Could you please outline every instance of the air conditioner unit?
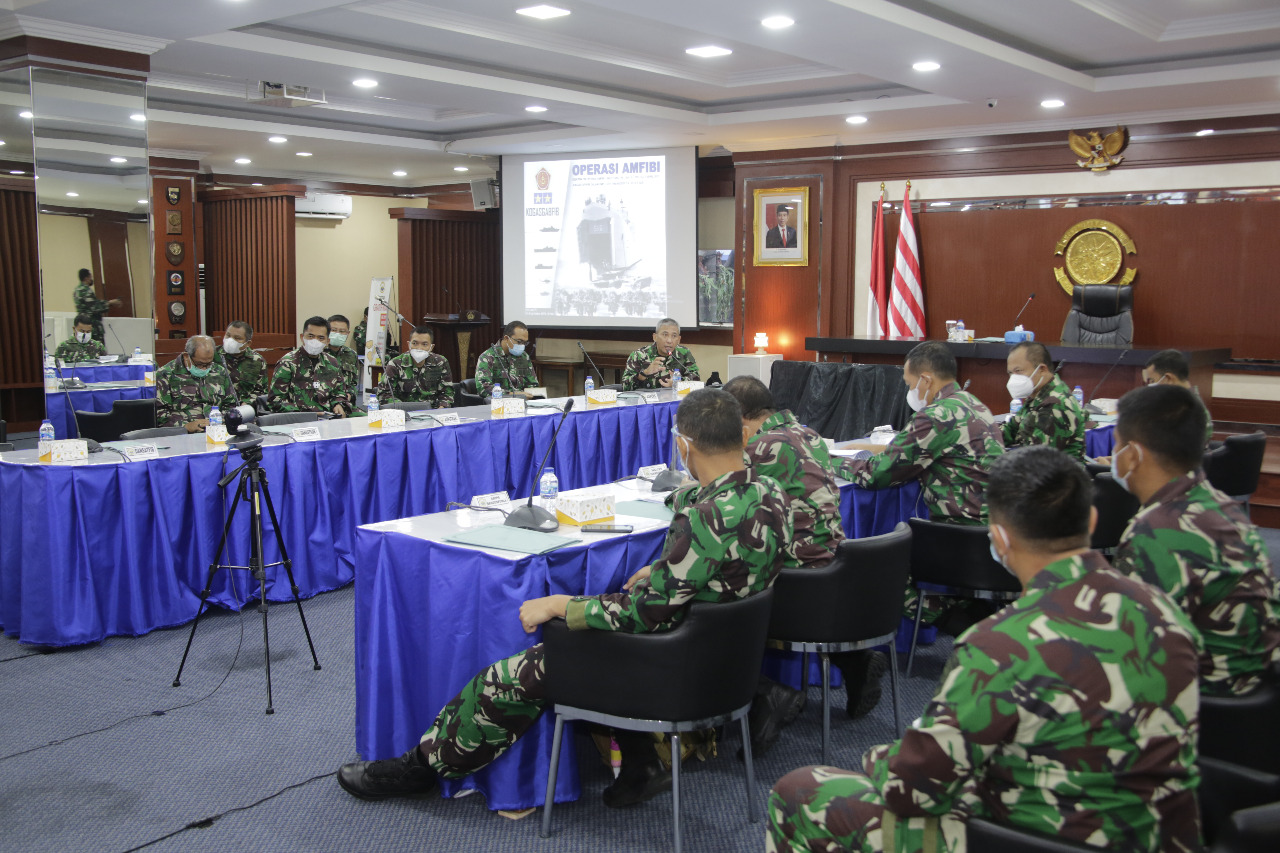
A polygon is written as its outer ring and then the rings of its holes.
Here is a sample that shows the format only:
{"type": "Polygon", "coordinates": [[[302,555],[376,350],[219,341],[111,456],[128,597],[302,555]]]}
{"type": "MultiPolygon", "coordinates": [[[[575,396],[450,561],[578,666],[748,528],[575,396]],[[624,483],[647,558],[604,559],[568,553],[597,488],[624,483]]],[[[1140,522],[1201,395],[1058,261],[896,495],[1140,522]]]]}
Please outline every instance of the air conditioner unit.
{"type": "Polygon", "coordinates": [[[303,218],[345,219],[351,215],[352,209],[352,200],[350,196],[337,194],[313,192],[295,199],[295,216],[303,218]]]}
{"type": "Polygon", "coordinates": [[[256,89],[249,92],[247,99],[252,103],[267,106],[300,107],[319,105],[327,103],[324,90],[319,88],[260,81],[256,89]]]}

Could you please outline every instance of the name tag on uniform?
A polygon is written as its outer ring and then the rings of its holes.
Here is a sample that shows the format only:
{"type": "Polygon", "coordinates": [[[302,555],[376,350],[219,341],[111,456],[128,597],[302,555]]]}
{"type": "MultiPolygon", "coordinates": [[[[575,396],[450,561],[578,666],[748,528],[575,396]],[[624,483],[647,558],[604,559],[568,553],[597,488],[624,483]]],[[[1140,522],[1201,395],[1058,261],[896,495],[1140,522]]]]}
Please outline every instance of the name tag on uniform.
{"type": "Polygon", "coordinates": [[[659,464],[641,467],[638,472],[638,478],[646,480],[651,480],[667,470],[668,466],[664,464],[659,464]]]}
{"type": "Polygon", "coordinates": [[[154,444],[127,445],[124,449],[125,454],[133,461],[137,461],[160,458],[158,446],[154,444]]]}
{"type": "Polygon", "coordinates": [[[660,402],[660,397],[657,392],[649,391],[640,392],[642,398],[645,403],[656,403],[660,402]]]}
{"type": "Polygon", "coordinates": [[[504,491],[494,493],[474,496],[471,501],[471,505],[477,507],[499,507],[504,506],[510,502],[509,493],[504,491]]]}
{"type": "Polygon", "coordinates": [[[297,427],[292,430],[292,436],[295,441],[299,442],[319,440],[321,436],[318,427],[314,426],[305,426],[301,427],[297,427]]]}
{"type": "Polygon", "coordinates": [[[440,425],[459,425],[461,422],[459,414],[455,412],[434,415],[434,416],[440,425]]]}

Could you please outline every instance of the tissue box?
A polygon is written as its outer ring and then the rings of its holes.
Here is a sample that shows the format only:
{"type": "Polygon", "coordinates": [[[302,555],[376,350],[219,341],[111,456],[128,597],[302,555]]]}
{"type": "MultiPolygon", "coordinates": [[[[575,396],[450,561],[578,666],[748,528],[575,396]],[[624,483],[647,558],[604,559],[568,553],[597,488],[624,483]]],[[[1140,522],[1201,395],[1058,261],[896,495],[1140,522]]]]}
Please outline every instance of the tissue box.
{"type": "Polygon", "coordinates": [[[1095,398],[1090,401],[1090,405],[1098,409],[1103,413],[1108,415],[1117,413],[1118,401],[1116,398],[1095,398]]]}
{"type": "Polygon", "coordinates": [[[614,389],[602,389],[594,389],[586,394],[587,402],[589,404],[603,405],[616,404],[617,400],[617,391],[614,389]]]}
{"type": "Polygon", "coordinates": [[[38,443],[38,454],[41,462],[57,462],[83,460],[88,458],[88,452],[87,441],[80,439],[68,439],[64,440],[44,441],[38,443]]]}
{"type": "Polygon", "coordinates": [[[144,372],[144,386],[155,386],[156,382],[155,377],[155,372],[153,370],[144,372]]]}
{"type": "Polygon", "coordinates": [[[1008,331],[1004,334],[1004,342],[1007,344],[1017,344],[1022,342],[1035,340],[1035,334],[1031,331],[1014,330],[1008,331]]]}
{"type": "Polygon", "coordinates": [[[404,427],[406,413],[399,409],[381,409],[367,414],[366,425],[372,429],[378,429],[386,427],[404,427]]]}
{"type": "Polygon", "coordinates": [[[491,417],[498,418],[512,416],[522,416],[526,414],[526,401],[522,398],[507,398],[505,397],[499,400],[491,400],[491,417]]]}
{"type": "Polygon", "coordinates": [[[229,437],[229,433],[224,425],[211,425],[205,428],[206,442],[209,444],[225,444],[229,437]]]}
{"type": "Polygon", "coordinates": [[[613,520],[615,513],[615,497],[612,486],[579,489],[561,493],[557,496],[556,509],[557,519],[563,524],[579,525],[613,520]]]}
{"type": "Polygon", "coordinates": [[[704,382],[696,380],[683,380],[678,383],[676,390],[678,395],[686,395],[692,391],[701,389],[706,386],[704,382]]]}

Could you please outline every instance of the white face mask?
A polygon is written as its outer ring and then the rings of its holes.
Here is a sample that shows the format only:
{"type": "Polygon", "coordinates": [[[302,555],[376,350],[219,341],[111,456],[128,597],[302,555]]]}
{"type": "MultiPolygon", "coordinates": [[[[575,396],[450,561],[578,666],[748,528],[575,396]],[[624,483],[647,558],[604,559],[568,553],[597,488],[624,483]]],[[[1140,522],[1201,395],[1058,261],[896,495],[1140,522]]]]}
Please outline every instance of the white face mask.
{"type": "Polygon", "coordinates": [[[238,341],[229,337],[224,337],[223,344],[224,352],[230,355],[234,355],[238,354],[242,351],[243,345],[238,341]]]}
{"type": "Polygon", "coordinates": [[[307,339],[303,341],[303,348],[306,353],[313,357],[320,355],[326,347],[325,340],[307,339]]]}
{"type": "Polygon", "coordinates": [[[907,402],[909,406],[913,411],[918,412],[924,408],[927,404],[928,388],[922,396],[919,389],[921,383],[926,381],[927,377],[921,376],[915,387],[911,388],[907,395],[907,402]]]}
{"type": "Polygon", "coordinates": [[[1118,470],[1117,461],[1120,454],[1132,447],[1136,450],[1138,457],[1138,462],[1141,462],[1143,457],[1141,446],[1131,444],[1127,444],[1122,448],[1113,454],[1111,460],[1111,473],[1114,480],[1127,492],[1132,492],[1129,482],[1129,480],[1135,468],[1133,468],[1123,477],[1119,475],[1118,470]]]}
{"type": "Polygon", "coordinates": [[[416,363],[422,363],[430,353],[426,350],[418,349],[411,349],[410,352],[411,356],[416,363]]]}
{"type": "Polygon", "coordinates": [[[91,332],[81,332],[77,331],[75,334],[76,341],[80,343],[88,343],[91,338],[91,332]]]}
{"type": "Polygon", "coordinates": [[[1038,365],[1031,375],[1011,374],[1007,383],[1007,389],[1011,397],[1024,399],[1036,391],[1036,385],[1034,378],[1036,374],[1044,365],[1038,365]]]}
{"type": "Polygon", "coordinates": [[[989,533],[990,545],[989,543],[990,554],[993,560],[1001,565],[1009,574],[1014,575],[1013,571],[1008,565],[1005,558],[1000,555],[997,550],[995,544],[995,538],[998,536],[1004,539],[1005,544],[1007,549],[1009,540],[1008,536],[1001,525],[991,525],[989,529],[989,533]]]}
{"type": "Polygon", "coordinates": [[[348,335],[344,333],[331,332],[329,338],[330,344],[334,346],[341,346],[345,345],[348,335]]]}

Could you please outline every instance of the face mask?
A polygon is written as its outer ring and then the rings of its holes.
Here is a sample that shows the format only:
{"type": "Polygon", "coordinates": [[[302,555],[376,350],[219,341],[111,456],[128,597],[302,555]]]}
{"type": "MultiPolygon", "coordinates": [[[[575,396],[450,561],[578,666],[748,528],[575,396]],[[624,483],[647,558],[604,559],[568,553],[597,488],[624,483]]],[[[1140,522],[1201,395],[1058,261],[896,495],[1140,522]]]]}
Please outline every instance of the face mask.
{"type": "Polygon", "coordinates": [[[422,363],[428,355],[428,351],[419,349],[411,349],[410,353],[415,363],[422,363]]]}
{"type": "Polygon", "coordinates": [[[1034,378],[1036,374],[1044,365],[1038,365],[1031,375],[1027,376],[1016,374],[1010,375],[1006,386],[1011,398],[1019,398],[1024,399],[1033,393],[1036,389],[1034,378]]]}
{"type": "Polygon", "coordinates": [[[234,339],[224,337],[223,346],[224,352],[230,355],[235,355],[240,353],[243,347],[241,343],[234,339]]]}
{"type": "Polygon", "coordinates": [[[310,339],[303,340],[303,348],[306,353],[313,357],[320,355],[323,351],[326,343],[322,340],[310,339]]]}
{"type": "Polygon", "coordinates": [[[1133,468],[1124,476],[1119,475],[1117,463],[1119,455],[1131,447],[1136,449],[1138,456],[1138,462],[1142,462],[1142,448],[1131,444],[1127,444],[1122,448],[1113,454],[1111,461],[1111,474],[1114,480],[1127,492],[1132,491],[1128,481],[1134,470],[1133,468]]]}
{"type": "MultiPolygon", "coordinates": [[[[989,535],[990,540],[989,547],[991,557],[994,561],[1002,566],[1009,574],[1014,575],[1013,571],[1007,564],[1004,558],[1000,556],[996,548],[994,537],[989,535]]],[[[1007,540],[1007,534],[1004,534],[1003,528],[999,525],[992,525],[989,533],[1003,535],[1007,540]]]]}
{"type": "Polygon", "coordinates": [[[331,332],[329,336],[329,341],[332,346],[344,346],[349,335],[335,332],[331,332]]]}
{"type": "Polygon", "coordinates": [[[525,352],[526,346],[522,342],[517,344],[513,344],[510,350],[510,355],[517,357],[522,356],[525,352]]]}
{"type": "Polygon", "coordinates": [[[75,339],[80,343],[88,343],[91,338],[91,332],[75,332],[75,339]]]}
{"type": "Polygon", "coordinates": [[[927,389],[923,396],[919,391],[919,386],[927,378],[922,376],[914,388],[909,391],[907,395],[907,402],[909,406],[913,411],[918,412],[924,408],[927,404],[927,389]]]}
{"type": "Polygon", "coordinates": [[[677,452],[681,465],[685,471],[689,473],[689,476],[694,477],[693,473],[688,461],[687,453],[681,450],[679,440],[677,437],[676,446],[677,452]]]}
{"type": "Polygon", "coordinates": [[[200,368],[193,364],[188,367],[189,373],[193,376],[199,378],[207,377],[211,371],[211,367],[200,368]]]}

